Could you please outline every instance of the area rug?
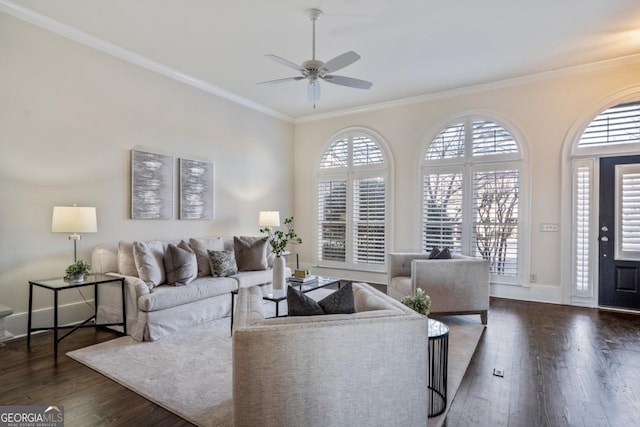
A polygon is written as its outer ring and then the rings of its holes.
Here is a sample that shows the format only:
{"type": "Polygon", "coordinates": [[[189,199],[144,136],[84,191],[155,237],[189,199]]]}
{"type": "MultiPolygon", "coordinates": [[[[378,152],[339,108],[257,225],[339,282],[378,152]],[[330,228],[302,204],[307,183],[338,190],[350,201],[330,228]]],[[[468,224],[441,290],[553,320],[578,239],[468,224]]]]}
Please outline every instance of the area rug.
{"type": "MultiPolygon", "coordinates": [[[[67,355],[198,426],[227,427],[232,425],[232,401],[231,343],[229,317],[191,328],[188,332],[171,336],[155,342],[138,342],[127,336],[70,352],[67,355]]],[[[458,323],[450,322],[448,389],[448,408],[467,368],[484,327],[479,324],[458,323]]],[[[440,426],[446,417],[446,413],[429,420],[429,426],[440,426]]]]}

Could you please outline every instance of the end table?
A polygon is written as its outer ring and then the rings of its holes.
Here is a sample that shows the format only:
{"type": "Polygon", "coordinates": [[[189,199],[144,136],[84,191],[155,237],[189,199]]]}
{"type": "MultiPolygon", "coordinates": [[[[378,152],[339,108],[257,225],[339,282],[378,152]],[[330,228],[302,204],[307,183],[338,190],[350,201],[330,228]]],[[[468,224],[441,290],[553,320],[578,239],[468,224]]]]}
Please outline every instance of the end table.
{"type": "Polygon", "coordinates": [[[100,274],[91,274],[86,276],[84,282],[74,282],[59,278],[41,280],[29,281],[28,335],[27,340],[27,345],[30,349],[31,335],[32,332],[37,331],[54,330],[54,358],[57,359],[58,349],[59,342],[78,329],[86,327],[113,326],[123,326],[124,335],[127,335],[125,296],[125,282],[123,277],[119,277],[100,274]],[[67,326],[60,326],[58,317],[59,305],[59,294],[61,291],[93,285],[94,289],[94,314],[79,324],[67,326]],[[120,282],[122,294],[122,322],[116,323],[97,323],[98,296],[98,285],[110,282],[120,282]],[[54,315],[53,326],[43,327],[32,327],[33,301],[33,293],[34,287],[39,287],[50,290],[54,292],[54,315]],[[72,329],[60,337],[58,335],[60,329],[72,329]],[[92,320],[94,323],[89,324],[92,320]]]}
{"type": "Polygon", "coordinates": [[[438,320],[429,319],[428,324],[429,373],[428,389],[429,403],[428,417],[433,417],[441,414],[445,411],[447,404],[447,390],[448,346],[449,330],[448,326],[438,320]]]}

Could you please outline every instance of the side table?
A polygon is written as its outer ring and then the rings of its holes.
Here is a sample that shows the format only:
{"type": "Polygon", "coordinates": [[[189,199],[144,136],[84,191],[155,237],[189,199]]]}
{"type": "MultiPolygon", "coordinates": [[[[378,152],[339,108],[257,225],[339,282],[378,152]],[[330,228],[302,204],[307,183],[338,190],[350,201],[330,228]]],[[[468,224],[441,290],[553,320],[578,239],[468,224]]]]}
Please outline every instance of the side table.
{"type": "Polygon", "coordinates": [[[448,358],[448,348],[449,328],[443,323],[429,318],[428,331],[429,369],[429,379],[428,383],[429,395],[429,407],[428,416],[433,417],[441,414],[445,411],[447,404],[447,380],[448,358]]]}
{"type": "Polygon", "coordinates": [[[58,349],[59,342],[78,329],[86,327],[113,326],[123,326],[124,335],[127,335],[125,296],[125,282],[123,277],[118,277],[101,274],[91,274],[86,276],[84,282],[75,282],[66,280],[62,278],[29,281],[28,331],[27,343],[27,347],[30,348],[31,336],[32,332],[37,331],[54,330],[54,358],[57,359],[58,349]],[[61,291],[93,285],[94,289],[94,314],[79,324],[66,326],[60,326],[58,314],[59,308],[59,294],[61,291]],[[122,293],[122,322],[116,323],[97,323],[98,296],[98,285],[110,282],[120,282],[122,293]],[[34,287],[39,287],[53,291],[54,295],[54,315],[53,326],[43,327],[32,327],[33,301],[33,293],[34,287]],[[72,329],[60,337],[58,337],[60,329],[72,329]],[[93,319],[94,323],[88,325],[93,319]]]}

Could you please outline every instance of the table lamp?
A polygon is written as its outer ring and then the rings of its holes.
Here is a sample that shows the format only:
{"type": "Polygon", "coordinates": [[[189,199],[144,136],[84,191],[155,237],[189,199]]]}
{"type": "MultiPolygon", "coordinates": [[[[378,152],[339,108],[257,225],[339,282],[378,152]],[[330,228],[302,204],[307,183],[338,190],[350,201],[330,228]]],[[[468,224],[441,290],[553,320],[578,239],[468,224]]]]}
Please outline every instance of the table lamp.
{"type": "Polygon", "coordinates": [[[74,204],[73,206],[54,206],[53,210],[51,231],[55,233],[71,233],[68,240],[73,240],[74,244],[74,264],[77,260],[77,242],[82,237],[77,233],[92,233],[97,232],[97,219],[95,207],[79,207],[74,204]]]}

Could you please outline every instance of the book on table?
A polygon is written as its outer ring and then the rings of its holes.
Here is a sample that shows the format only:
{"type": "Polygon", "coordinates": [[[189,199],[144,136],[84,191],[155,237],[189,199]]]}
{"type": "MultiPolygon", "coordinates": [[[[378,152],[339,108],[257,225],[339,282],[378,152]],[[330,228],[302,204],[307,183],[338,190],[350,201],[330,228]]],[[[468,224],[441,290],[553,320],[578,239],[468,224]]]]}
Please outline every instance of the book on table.
{"type": "Polygon", "coordinates": [[[317,281],[317,276],[310,276],[302,278],[292,277],[291,277],[287,280],[290,282],[294,284],[306,284],[317,281]]]}

